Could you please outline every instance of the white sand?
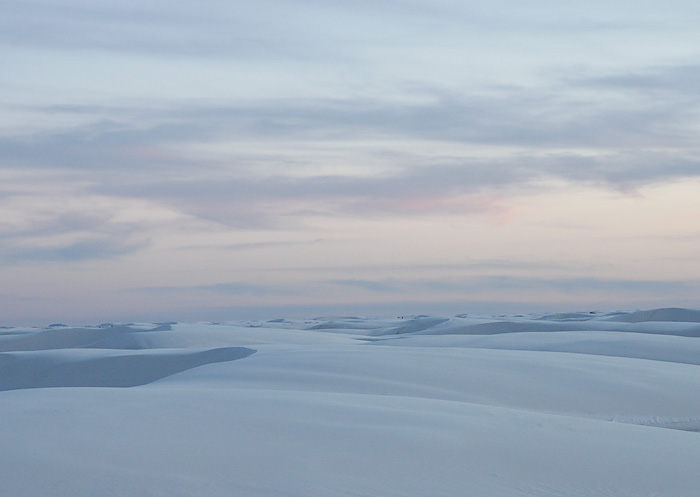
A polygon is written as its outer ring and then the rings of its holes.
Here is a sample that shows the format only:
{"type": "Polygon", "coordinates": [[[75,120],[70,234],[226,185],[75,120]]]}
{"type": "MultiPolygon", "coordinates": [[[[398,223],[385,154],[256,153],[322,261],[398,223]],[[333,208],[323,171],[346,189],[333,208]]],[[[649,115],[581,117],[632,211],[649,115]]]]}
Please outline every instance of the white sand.
{"type": "Polygon", "coordinates": [[[0,329],[0,494],[10,496],[442,496],[679,497],[700,496],[697,471],[700,451],[700,312],[683,309],[601,315],[578,313],[517,317],[421,317],[398,319],[329,318],[253,323],[147,325],[100,328],[0,329]]]}

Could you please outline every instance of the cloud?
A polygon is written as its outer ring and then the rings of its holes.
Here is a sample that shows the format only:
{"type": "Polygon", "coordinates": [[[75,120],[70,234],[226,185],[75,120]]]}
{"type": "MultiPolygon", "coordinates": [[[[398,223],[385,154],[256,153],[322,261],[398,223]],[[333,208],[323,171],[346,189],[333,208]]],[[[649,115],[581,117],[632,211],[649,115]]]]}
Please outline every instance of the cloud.
{"type": "Polygon", "coordinates": [[[147,3],[128,0],[115,4],[98,4],[75,0],[68,2],[43,2],[40,9],[32,2],[8,1],[0,25],[0,42],[22,48],[81,52],[122,53],[137,57],[180,58],[212,58],[227,62],[233,59],[258,64],[264,62],[315,61],[334,64],[349,57],[355,42],[369,38],[386,42],[401,35],[410,40],[411,28],[404,23],[427,18],[444,19],[445,10],[415,2],[398,3],[390,1],[363,2],[363,8],[357,8],[358,2],[336,2],[329,4],[301,0],[286,2],[261,0],[256,3],[211,1],[204,10],[195,1],[176,2],[152,1],[147,3]]]}
{"type": "MultiPolygon", "coordinates": [[[[160,100],[141,107],[137,101],[116,101],[115,105],[69,104],[14,106],[15,111],[44,115],[62,124],[40,130],[0,134],[0,159],[4,170],[36,172],[36,178],[51,172],[51,182],[78,175],[85,183],[76,194],[150,201],[161,208],[235,229],[271,229],[300,227],[308,215],[353,216],[418,216],[424,214],[481,215],[500,221],[509,217],[509,196],[537,192],[548,179],[627,191],[658,183],[700,176],[700,148],[697,143],[697,96],[690,83],[698,72],[697,66],[678,66],[612,73],[597,73],[557,79],[536,87],[509,85],[455,92],[426,84],[400,96],[308,97],[300,99],[160,100]]],[[[86,218],[79,222],[88,229],[86,218]]]]}
{"type": "Polygon", "coordinates": [[[110,119],[101,119],[76,128],[65,130],[43,131],[27,136],[0,137],[0,155],[6,168],[25,169],[29,168],[71,171],[87,171],[93,176],[116,176],[123,172],[136,171],[155,171],[165,169],[171,172],[176,171],[179,165],[192,167],[193,163],[180,161],[176,155],[168,152],[163,146],[163,142],[174,142],[180,140],[197,140],[200,136],[196,123],[181,125],[170,123],[157,124],[145,129],[134,115],[131,121],[120,122],[110,119]]]}
{"type": "MultiPolygon", "coordinates": [[[[38,112],[93,115],[93,121],[76,128],[21,137],[5,137],[0,143],[3,156],[24,166],[87,168],[101,164],[116,168],[120,157],[122,168],[163,167],[165,162],[139,155],[143,150],[180,151],[182,144],[197,144],[200,151],[228,142],[230,147],[248,150],[250,161],[273,143],[295,148],[310,157],[331,146],[347,150],[390,150],[402,141],[417,140],[467,148],[471,146],[489,147],[493,151],[513,146],[530,155],[573,150],[586,157],[604,154],[630,154],[635,151],[655,150],[676,153],[680,150],[698,150],[694,132],[698,118],[696,93],[678,90],[675,75],[688,73],[683,80],[695,79],[696,67],[669,67],[666,72],[635,76],[640,81],[652,80],[656,93],[652,99],[646,95],[627,91],[630,85],[615,84],[618,79],[635,80],[632,75],[604,75],[579,79],[568,78],[535,88],[503,87],[484,92],[475,91],[458,93],[432,88],[416,90],[409,101],[367,97],[335,99],[315,98],[237,102],[157,103],[146,110],[135,107],[113,108],[57,106],[34,108],[38,112]],[[581,87],[592,91],[582,93],[581,87]]],[[[171,168],[179,162],[175,152],[167,157],[171,168]]],[[[278,145],[287,160],[300,159],[278,145]]],[[[229,163],[240,160],[243,154],[230,155],[229,163]]]]}
{"type": "Polygon", "coordinates": [[[262,297],[271,296],[292,295],[298,291],[297,289],[282,285],[271,284],[269,285],[263,285],[240,282],[228,282],[208,285],[183,285],[139,287],[128,289],[127,292],[145,293],[157,295],[174,295],[185,296],[194,294],[199,295],[209,295],[216,294],[222,296],[251,296],[262,297]]]}
{"type": "Polygon", "coordinates": [[[323,142],[299,142],[294,148],[267,150],[268,138],[240,153],[232,143],[221,157],[210,160],[202,158],[177,153],[177,136],[164,127],[142,135],[134,130],[123,132],[103,126],[45,140],[35,139],[18,146],[0,148],[4,161],[24,170],[33,166],[39,174],[50,170],[55,182],[58,172],[72,178],[79,173],[85,183],[79,195],[148,199],[164,208],[236,228],[276,228],[297,225],[307,215],[372,215],[408,216],[437,213],[507,217],[508,196],[519,193],[532,193],[540,189],[542,180],[551,179],[595,185],[626,191],[661,182],[700,176],[700,153],[693,150],[623,150],[600,153],[581,153],[544,149],[482,157],[470,155],[468,146],[441,154],[430,155],[408,143],[405,150],[391,151],[389,142],[367,146],[350,141],[339,145],[339,151],[331,155],[317,152],[323,142]],[[381,165],[377,174],[333,173],[333,163],[369,161],[381,165]],[[300,167],[310,167],[310,173],[298,174],[300,167]]]}
{"type": "Polygon", "coordinates": [[[149,196],[177,210],[234,227],[274,228],[294,225],[302,218],[309,215],[332,216],[413,216],[425,214],[482,215],[497,218],[508,217],[510,195],[533,194],[543,188],[536,183],[552,178],[577,183],[585,183],[628,191],[651,184],[698,176],[700,172],[700,159],[679,157],[662,153],[648,153],[589,158],[566,154],[547,157],[520,157],[512,159],[491,160],[454,158],[425,163],[423,157],[410,158],[402,164],[409,166],[390,174],[359,177],[340,175],[328,175],[305,177],[276,176],[260,178],[243,174],[221,175],[214,172],[210,175],[203,174],[184,180],[153,179],[135,183],[114,183],[96,186],[94,192],[113,195],[149,196]]]}
{"type": "Polygon", "coordinates": [[[82,182],[59,181],[53,184],[36,180],[32,182],[19,178],[0,188],[0,250],[2,264],[31,261],[54,262],[71,262],[100,259],[110,259],[142,250],[150,246],[152,239],[160,230],[173,225],[188,227],[189,218],[145,199],[91,194],[85,191],[85,186],[82,182]]]}
{"type": "Polygon", "coordinates": [[[696,100],[700,99],[697,89],[697,81],[700,76],[700,64],[684,64],[682,65],[652,66],[635,71],[628,71],[617,74],[611,74],[591,77],[575,78],[568,80],[570,84],[581,87],[588,87],[596,89],[604,89],[612,91],[627,92],[634,91],[646,96],[667,96],[675,94],[680,97],[688,97],[696,100]]]}
{"type": "Polygon", "coordinates": [[[391,281],[385,281],[381,282],[368,280],[352,279],[346,279],[344,280],[329,280],[328,283],[347,287],[356,288],[373,292],[390,293],[395,294],[398,289],[396,284],[391,281]]]}
{"type": "Polygon", "coordinates": [[[226,8],[202,9],[186,2],[175,5],[171,3],[151,2],[147,5],[140,2],[127,1],[112,5],[101,5],[76,1],[59,4],[43,3],[39,9],[31,2],[19,2],[9,1],[3,20],[0,41],[17,46],[48,49],[117,51],[156,55],[185,56],[199,56],[231,54],[254,56],[260,57],[266,53],[266,45],[252,22],[247,23],[236,17],[235,12],[226,8]]]}
{"type": "Polygon", "coordinates": [[[324,242],[324,239],[313,239],[315,240],[295,241],[280,241],[258,242],[208,245],[200,245],[183,247],[182,250],[191,250],[210,249],[215,248],[219,250],[231,251],[235,252],[242,251],[253,251],[265,249],[273,249],[294,247],[316,245],[324,242]]]}
{"type": "Polygon", "coordinates": [[[15,263],[27,261],[58,262],[73,262],[95,260],[111,259],[138,251],[148,246],[148,241],[138,241],[109,238],[92,237],[88,239],[75,241],[66,245],[58,245],[46,247],[27,245],[21,247],[15,246],[7,247],[0,243],[0,250],[4,263],[15,263]]]}
{"type": "Polygon", "coordinates": [[[329,280],[325,283],[362,289],[374,293],[390,293],[394,295],[410,295],[417,297],[428,295],[446,295],[463,294],[473,297],[483,294],[502,293],[506,298],[510,294],[523,296],[523,292],[541,292],[550,296],[554,293],[577,296],[588,294],[603,294],[620,293],[626,295],[654,295],[667,294],[679,296],[700,289],[700,281],[656,280],[604,279],[592,278],[545,278],[502,275],[472,277],[460,279],[449,278],[439,279],[397,279],[375,280],[363,279],[341,280],[329,280]]]}
{"type": "Polygon", "coordinates": [[[209,100],[193,97],[176,100],[157,98],[146,102],[128,98],[112,106],[80,103],[25,106],[14,105],[13,110],[58,115],[92,117],[92,122],[70,131],[35,136],[40,145],[54,141],[65,144],[132,145],[168,141],[204,141],[235,137],[244,140],[302,140],[306,143],[369,141],[380,142],[392,138],[407,138],[445,142],[528,147],[600,147],[610,150],[625,150],[631,145],[648,148],[670,143],[694,146],[689,136],[676,134],[697,122],[696,104],[699,98],[694,86],[700,70],[698,65],[670,65],[665,67],[653,66],[620,72],[580,71],[572,75],[558,76],[535,86],[511,84],[449,90],[431,82],[399,83],[393,94],[369,95],[347,95],[339,91],[337,97],[315,96],[213,98],[209,100]]]}

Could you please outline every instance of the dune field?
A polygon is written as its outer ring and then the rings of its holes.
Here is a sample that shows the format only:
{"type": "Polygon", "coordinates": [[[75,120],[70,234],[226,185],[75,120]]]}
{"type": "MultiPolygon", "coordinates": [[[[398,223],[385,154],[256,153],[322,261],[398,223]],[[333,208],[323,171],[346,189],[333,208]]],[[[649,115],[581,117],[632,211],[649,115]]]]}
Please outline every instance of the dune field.
{"type": "Polygon", "coordinates": [[[700,496],[700,310],[658,309],[632,312],[489,316],[404,316],[389,319],[329,316],[312,319],[209,323],[104,324],[92,327],[2,328],[0,334],[0,495],[13,497],[148,496],[290,496],[669,497],[700,496]]]}

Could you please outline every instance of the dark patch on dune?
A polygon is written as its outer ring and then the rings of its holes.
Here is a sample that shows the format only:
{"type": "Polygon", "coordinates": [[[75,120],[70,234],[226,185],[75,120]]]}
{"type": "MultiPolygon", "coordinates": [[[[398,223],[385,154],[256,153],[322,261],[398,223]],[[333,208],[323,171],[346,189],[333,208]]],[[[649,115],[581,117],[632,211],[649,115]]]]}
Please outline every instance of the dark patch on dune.
{"type": "Polygon", "coordinates": [[[135,353],[96,351],[82,351],[78,354],[55,350],[51,351],[6,353],[0,355],[0,391],[34,388],[61,387],[131,387],[148,384],[154,381],[204,365],[242,359],[254,354],[256,350],[243,347],[227,347],[200,351],[171,350],[167,352],[159,351],[150,351],[135,353]]]}
{"type": "Polygon", "coordinates": [[[587,321],[596,318],[598,315],[594,312],[575,312],[573,313],[559,313],[546,315],[541,317],[537,318],[537,320],[551,321],[587,321]]]}

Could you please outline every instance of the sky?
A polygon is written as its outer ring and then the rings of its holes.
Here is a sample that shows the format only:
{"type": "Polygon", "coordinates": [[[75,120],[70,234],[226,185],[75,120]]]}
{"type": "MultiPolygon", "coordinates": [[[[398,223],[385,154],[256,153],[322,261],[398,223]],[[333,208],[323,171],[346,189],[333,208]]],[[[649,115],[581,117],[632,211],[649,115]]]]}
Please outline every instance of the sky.
{"type": "Polygon", "coordinates": [[[700,4],[692,1],[598,1],[340,0],[174,1],[2,0],[0,12],[0,325],[145,321],[212,321],[348,315],[370,316],[631,309],[672,306],[700,308],[700,4]]]}

